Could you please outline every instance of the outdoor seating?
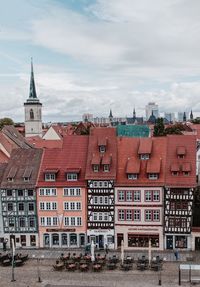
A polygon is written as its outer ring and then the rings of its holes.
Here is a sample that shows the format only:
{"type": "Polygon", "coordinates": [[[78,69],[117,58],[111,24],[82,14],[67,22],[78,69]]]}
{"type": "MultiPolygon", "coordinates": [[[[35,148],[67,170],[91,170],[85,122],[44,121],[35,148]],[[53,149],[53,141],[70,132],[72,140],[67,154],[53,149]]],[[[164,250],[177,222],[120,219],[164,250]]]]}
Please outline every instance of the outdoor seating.
{"type": "Polygon", "coordinates": [[[66,267],[68,271],[75,271],[77,267],[78,266],[74,263],[71,263],[66,266],[66,267]]]}
{"type": "Polygon", "coordinates": [[[113,256],[109,258],[109,262],[111,262],[117,264],[119,260],[119,258],[115,255],[113,255],[113,256]]]}
{"type": "Polygon", "coordinates": [[[64,266],[64,263],[61,259],[61,261],[57,260],[55,265],[53,265],[53,267],[55,271],[59,271],[63,270],[64,266]]]}
{"type": "Polygon", "coordinates": [[[26,255],[19,254],[18,259],[22,260],[24,262],[28,260],[28,254],[26,255]]]}
{"type": "Polygon", "coordinates": [[[12,260],[10,259],[6,259],[2,261],[2,266],[10,266],[12,264],[12,260]]]}
{"type": "Polygon", "coordinates": [[[150,266],[151,270],[158,271],[162,269],[162,264],[160,262],[156,261],[152,261],[150,266]]]}
{"type": "Polygon", "coordinates": [[[113,270],[117,268],[117,267],[116,263],[108,262],[107,265],[106,265],[108,270],[113,270]]]}
{"type": "Polygon", "coordinates": [[[15,265],[16,267],[20,267],[20,266],[24,265],[24,261],[20,259],[16,259],[18,260],[15,260],[15,265]]]}
{"type": "Polygon", "coordinates": [[[97,263],[94,263],[92,267],[93,271],[98,272],[102,270],[102,265],[97,263]]]}
{"type": "Polygon", "coordinates": [[[126,256],[125,260],[123,260],[127,263],[133,263],[134,262],[134,258],[133,258],[130,256],[126,256]]]}
{"type": "Polygon", "coordinates": [[[84,264],[80,264],[79,267],[80,271],[84,272],[89,270],[89,265],[85,263],[84,264]]]}
{"type": "Polygon", "coordinates": [[[131,265],[133,264],[128,263],[124,263],[120,265],[121,269],[125,271],[127,271],[131,270],[133,266],[131,265]]]}

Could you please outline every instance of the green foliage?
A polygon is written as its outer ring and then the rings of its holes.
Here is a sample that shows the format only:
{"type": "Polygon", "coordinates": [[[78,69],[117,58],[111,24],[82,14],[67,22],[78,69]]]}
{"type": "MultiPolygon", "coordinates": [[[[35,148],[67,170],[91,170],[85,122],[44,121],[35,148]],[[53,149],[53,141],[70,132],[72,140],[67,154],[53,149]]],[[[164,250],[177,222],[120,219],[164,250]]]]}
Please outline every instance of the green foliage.
{"type": "Polygon", "coordinates": [[[156,120],[156,124],[154,126],[154,135],[155,137],[160,136],[165,136],[165,130],[163,118],[159,118],[156,120]]]}
{"type": "Polygon", "coordinates": [[[14,123],[12,119],[10,118],[5,118],[7,117],[0,119],[0,130],[6,125],[14,125],[14,123]]]}
{"type": "Polygon", "coordinates": [[[199,117],[197,118],[192,120],[191,122],[194,124],[200,124],[200,118],[199,117]]]}

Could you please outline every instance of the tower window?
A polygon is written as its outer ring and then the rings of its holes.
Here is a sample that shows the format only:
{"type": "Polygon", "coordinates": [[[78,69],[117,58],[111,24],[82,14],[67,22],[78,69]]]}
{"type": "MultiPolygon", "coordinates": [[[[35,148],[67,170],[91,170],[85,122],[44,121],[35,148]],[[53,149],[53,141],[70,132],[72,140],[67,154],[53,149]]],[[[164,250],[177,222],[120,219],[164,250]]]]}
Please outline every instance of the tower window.
{"type": "Polygon", "coordinates": [[[34,113],[32,108],[30,111],[30,119],[34,119],[34,113]]]}

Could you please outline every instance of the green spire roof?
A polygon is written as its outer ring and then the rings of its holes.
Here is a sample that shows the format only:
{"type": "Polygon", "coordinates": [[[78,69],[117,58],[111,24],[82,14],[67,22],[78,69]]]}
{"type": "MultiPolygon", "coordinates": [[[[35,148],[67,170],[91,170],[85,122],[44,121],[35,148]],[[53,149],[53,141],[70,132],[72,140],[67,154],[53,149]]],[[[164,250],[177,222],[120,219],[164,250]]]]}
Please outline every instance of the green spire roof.
{"type": "Polygon", "coordinates": [[[31,73],[30,84],[29,99],[37,99],[37,96],[36,91],[34,78],[33,65],[32,58],[31,60],[31,73]]]}

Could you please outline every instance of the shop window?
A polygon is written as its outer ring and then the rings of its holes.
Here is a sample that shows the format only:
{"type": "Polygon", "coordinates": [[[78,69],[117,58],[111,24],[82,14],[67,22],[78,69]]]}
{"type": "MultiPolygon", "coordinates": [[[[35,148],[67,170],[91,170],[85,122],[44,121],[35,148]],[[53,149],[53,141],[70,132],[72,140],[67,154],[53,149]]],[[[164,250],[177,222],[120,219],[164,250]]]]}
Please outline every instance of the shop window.
{"type": "Polygon", "coordinates": [[[75,234],[70,234],[70,246],[75,245],[77,245],[77,235],[75,234]]]}
{"type": "Polygon", "coordinates": [[[26,235],[21,235],[20,238],[21,244],[22,246],[26,246],[26,235]]]}
{"type": "Polygon", "coordinates": [[[175,248],[187,248],[187,237],[185,236],[175,236],[175,248]]]}
{"type": "Polygon", "coordinates": [[[52,245],[57,246],[59,246],[59,235],[57,234],[52,234],[52,245]]]}
{"type": "Polygon", "coordinates": [[[32,246],[36,246],[36,236],[34,235],[30,235],[30,245],[32,246]]]}
{"type": "Polygon", "coordinates": [[[49,234],[44,234],[44,238],[43,236],[44,240],[44,246],[47,246],[45,247],[50,246],[50,238],[49,234]]]}
{"type": "Polygon", "coordinates": [[[62,241],[62,245],[68,246],[67,245],[68,243],[68,239],[67,234],[63,234],[61,235],[62,241]]]}
{"type": "Polygon", "coordinates": [[[141,247],[148,248],[149,246],[149,238],[151,241],[151,247],[158,248],[159,246],[159,235],[142,235],[132,234],[128,234],[128,247],[141,247]]]}

